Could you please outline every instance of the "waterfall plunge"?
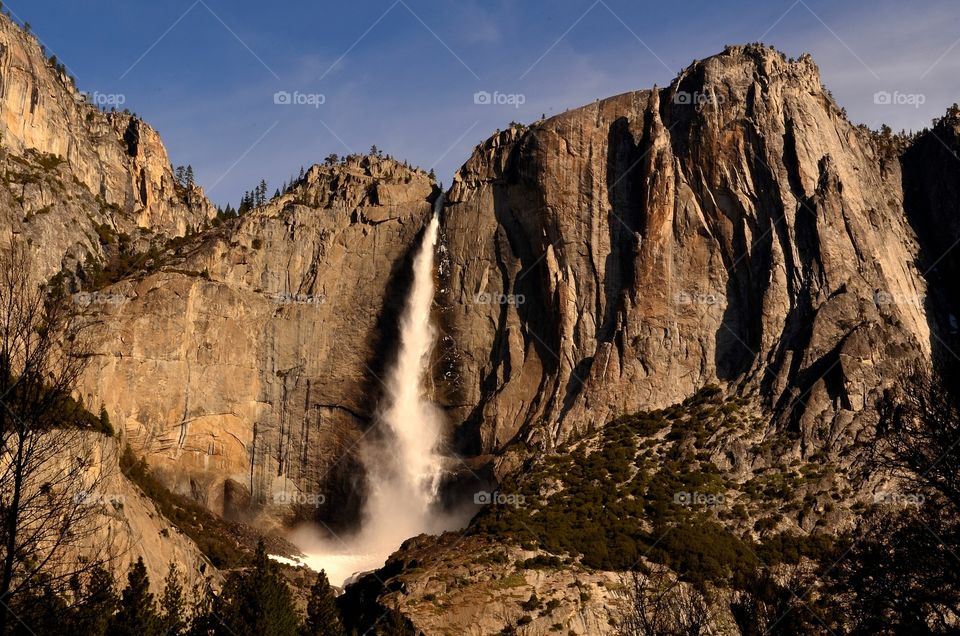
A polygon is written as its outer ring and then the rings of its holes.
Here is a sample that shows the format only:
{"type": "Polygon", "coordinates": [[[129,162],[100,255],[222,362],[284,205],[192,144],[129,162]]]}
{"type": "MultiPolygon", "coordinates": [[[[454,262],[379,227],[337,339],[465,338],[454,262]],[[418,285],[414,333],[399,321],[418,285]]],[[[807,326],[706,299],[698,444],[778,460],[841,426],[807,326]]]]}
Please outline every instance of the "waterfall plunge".
{"type": "Polygon", "coordinates": [[[382,527],[384,532],[402,539],[426,530],[431,516],[430,508],[436,497],[444,459],[439,451],[442,420],[437,408],[421,395],[421,386],[436,333],[430,323],[430,311],[434,295],[433,258],[439,223],[435,213],[424,234],[422,243],[413,263],[413,286],[401,319],[401,342],[396,362],[385,381],[387,403],[381,417],[384,433],[382,438],[364,448],[364,463],[368,470],[370,490],[364,514],[365,528],[382,527]]]}
{"type": "Polygon", "coordinates": [[[325,569],[333,585],[342,585],[352,574],[377,568],[406,539],[422,533],[436,533],[461,526],[465,519],[445,514],[435,506],[445,459],[441,452],[442,417],[438,408],[421,394],[436,333],[430,322],[430,314],[434,293],[434,254],[439,228],[439,211],[442,206],[442,197],[438,201],[413,262],[413,283],[400,320],[400,344],[396,360],[385,381],[385,402],[378,417],[379,437],[372,432],[361,447],[361,456],[368,475],[368,496],[363,512],[362,525],[357,535],[318,541],[313,532],[298,531],[292,538],[309,556],[303,561],[314,570],[325,569]]]}

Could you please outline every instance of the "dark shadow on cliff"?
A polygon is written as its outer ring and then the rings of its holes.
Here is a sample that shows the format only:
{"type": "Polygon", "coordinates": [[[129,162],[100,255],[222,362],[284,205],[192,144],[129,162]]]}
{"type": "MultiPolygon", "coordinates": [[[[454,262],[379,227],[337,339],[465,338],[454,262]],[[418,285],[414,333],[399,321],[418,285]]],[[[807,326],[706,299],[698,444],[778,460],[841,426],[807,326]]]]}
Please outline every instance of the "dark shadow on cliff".
{"type": "MultiPolygon", "coordinates": [[[[697,106],[697,98],[708,94],[703,66],[681,79],[671,100],[665,92],[661,97],[660,110],[661,119],[670,131],[671,148],[699,202],[715,240],[727,274],[725,289],[682,289],[675,285],[673,302],[713,302],[712,297],[722,295],[726,301],[720,327],[715,334],[714,362],[718,379],[733,383],[746,383],[756,363],[762,336],[762,301],[769,285],[773,242],[778,236],[783,244],[788,240],[782,225],[783,208],[777,195],[775,178],[764,161],[765,142],[750,125],[741,124],[742,148],[734,150],[744,156],[724,156],[724,147],[703,133],[708,126],[704,118],[723,105],[707,104],[703,108],[697,106]],[[738,186],[729,183],[726,174],[713,172],[725,165],[735,165],[742,162],[749,170],[754,183],[765,185],[756,189],[755,213],[745,209],[731,190],[738,186]],[[722,227],[729,225],[731,236],[723,240],[722,227]]],[[[746,97],[747,117],[752,115],[756,87],[750,86],[746,97]]]]}
{"type": "MultiPolygon", "coordinates": [[[[551,244],[556,252],[563,249],[562,238],[546,216],[546,206],[536,185],[536,174],[540,170],[536,132],[532,130],[514,145],[507,160],[502,179],[493,185],[493,210],[498,225],[494,243],[501,288],[504,294],[525,298],[523,303],[499,305],[495,338],[490,349],[489,360],[490,372],[480,379],[481,399],[457,429],[454,441],[455,450],[465,456],[474,456],[494,449],[485,447],[481,433],[484,422],[484,409],[499,389],[499,377],[510,377],[512,371],[507,330],[507,319],[510,311],[516,311],[525,333],[525,348],[532,347],[543,365],[543,371],[535,398],[527,407],[526,414],[536,412],[542,405],[541,401],[555,393],[548,379],[554,377],[558,368],[559,335],[556,320],[556,300],[547,296],[545,252],[551,244]],[[520,270],[513,280],[508,265],[520,263],[520,270]],[[545,230],[545,235],[534,228],[545,230]]],[[[490,440],[488,446],[504,446],[509,440],[490,440]]],[[[521,415],[519,420],[529,419],[521,415]]]]}
{"type": "MultiPolygon", "coordinates": [[[[373,355],[366,363],[366,377],[357,392],[365,396],[366,412],[354,414],[362,428],[361,434],[374,441],[379,433],[371,428],[376,426],[376,411],[385,393],[384,381],[397,356],[400,339],[400,317],[413,282],[412,263],[422,241],[429,215],[423,219],[423,224],[401,258],[394,262],[388,276],[385,294],[380,303],[381,308],[374,327],[368,334],[373,355]]],[[[339,441],[339,456],[325,472],[316,488],[326,496],[325,505],[314,507],[311,521],[321,521],[336,533],[358,528],[368,486],[365,470],[360,457],[360,445],[357,440],[346,438],[339,441]]],[[[439,194],[438,190],[432,195],[431,204],[439,194]]]]}
{"type": "Polygon", "coordinates": [[[955,105],[934,127],[919,134],[900,156],[905,211],[909,223],[917,235],[920,247],[916,263],[928,286],[923,307],[931,333],[930,342],[937,371],[956,380],[953,370],[960,355],[960,267],[960,152],[960,109],[955,105]]]}

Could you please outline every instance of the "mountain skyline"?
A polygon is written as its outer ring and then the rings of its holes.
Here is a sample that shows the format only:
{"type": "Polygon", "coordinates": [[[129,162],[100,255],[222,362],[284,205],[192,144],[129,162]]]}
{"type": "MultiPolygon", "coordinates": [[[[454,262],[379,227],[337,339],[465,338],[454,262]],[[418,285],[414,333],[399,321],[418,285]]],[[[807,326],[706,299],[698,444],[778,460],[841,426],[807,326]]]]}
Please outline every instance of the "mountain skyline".
{"type": "Polygon", "coordinates": [[[41,0],[3,4],[20,23],[29,22],[40,41],[102,106],[133,110],[163,134],[174,164],[191,164],[214,203],[236,205],[242,193],[266,178],[272,191],[303,167],[322,161],[329,154],[365,153],[371,146],[436,173],[445,184],[487,131],[507,127],[511,120],[528,123],[611,94],[667,83],[696,57],[709,55],[729,44],[761,40],[794,57],[810,52],[820,66],[822,78],[854,123],[919,131],[955,101],[947,80],[958,68],[957,20],[946,3],[931,1],[905,7],[892,2],[855,2],[836,7],[814,0],[777,3],[741,2],[734,11],[704,2],[685,3],[682,11],[651,4],[633,6],[613,0],[552,3],[549,12],[536,5],[420,2],[400,0],[326,10],[283,1],[267,14],[251,2],[196,0],[150,5],[97,1],[78,6],[41,0]],[[75,38],[78,25],[88,36],[75,38]]]}
{"type": "Polygon", "coordinates": [[[529,2],[436,8],[410,0],[326,10],[195,0],[173,9],[102,2],[48,9],[54,29],[36,34],[18,10],[0,20],[0,547],[0,635],[289,636],[492,634],[626,636],[673,634],[954,634],[960,625],[960,336],[960,161],[960,109],[952,92],[952,14],[884,4],[835,13],[817,4],[660,7],[560,3],[550,15],[529,2]],[[920,128],[929,115],[933,127],[902,135],[863,117],[920,128]],[[237,210],[214,205],[253,187],[237,210]],[[62,25],[69,51],[48,44],[62,25]]]}

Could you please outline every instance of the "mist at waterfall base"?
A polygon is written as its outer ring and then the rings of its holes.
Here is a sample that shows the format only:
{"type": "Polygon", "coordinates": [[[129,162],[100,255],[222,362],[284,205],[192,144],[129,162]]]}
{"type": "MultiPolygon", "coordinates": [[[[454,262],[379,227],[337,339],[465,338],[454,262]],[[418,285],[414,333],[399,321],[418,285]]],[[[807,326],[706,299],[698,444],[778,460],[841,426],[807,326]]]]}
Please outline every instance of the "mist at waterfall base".
{"type": "Polygon", "coordinates": [[[448,458],[441,453],[443,421],[441,410],[421,394],[436,333],[430,322],[430,311],[434,294],[434,252],[439,230],[439,219],[435,212],[425,231],[420,247],[413,260],[413,283],[400,320],[400,344],[396,359],[385,380],[385,400],[378,417],[379,435],[366,437],[359,450],[367,473],[368,489],[359,531],[351,536],[333,537],[321,536],[316,528],[300,527],[289,537],[308,556],[300,560],[313,570],[324,569],[331,583],[341,587],[353,574],[378,568],[407,539],[422,533],[435,534],[465,526],[472,511],[444,512],[438,504],[440,484],[448,458]]]}

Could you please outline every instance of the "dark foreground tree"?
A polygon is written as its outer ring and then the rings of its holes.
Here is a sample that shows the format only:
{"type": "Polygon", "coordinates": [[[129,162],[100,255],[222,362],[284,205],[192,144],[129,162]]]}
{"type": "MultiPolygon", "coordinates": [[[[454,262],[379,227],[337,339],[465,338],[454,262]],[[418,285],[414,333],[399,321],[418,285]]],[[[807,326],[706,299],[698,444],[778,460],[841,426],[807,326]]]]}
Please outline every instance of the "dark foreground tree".
{"type": "Polygon", "coordinates": [[[115,590],[115,582],[112,574],[101,566],[90,572],[86,585],[82,590],[78,578],[73,586],[74,596],[77,600],[72,612],[71,633],[84,634],[91,636],[101,636],[105,634],[111,618],[119,606],[119,599],[115,590]]]}
{"type": "Polygon", "coordinates": [[[122,593],[118,611],[111,621],[109,629],[110,636],[157,636],[160,632],[160,620],[156,607],[154,596],[149,589],[149,579],[142,558],[138,559],[128,574],[128,583],[122,593]]]}
{"type": "Polygon", "coordinates": [[[874,451],[865,466],[867,472],[884,472],[900,486],[893,492],[878,493],[877,504],[838,547],[837,559],[825,565],[826,592],[835,618],[831,628],[853,634],[949,634],[960,629],[960,443],[960,412],[955,382],[918,367],[897,390],[888,391],[881,405],[881,421],[874,451]]]}
{"type": "Polygon", "coordinates": [[[188,619],[187,612],[187,603],[180,574],[176,565],[171,562],[165,581],[163,592],[160,598],[160,626],[159,633],[164,636],[171,636],[178,635],[184,632],[187,626],[188,619]]]}
{"type": "Polygon", "coordinates": [[[215,633],[236,636],[297,636],[300,624],[290,592],[276,564],[268,558],[262,539],[258,544],[254,559],[253,567],[245,571],[231,573],[226,582],[221,595],[214,604],[213,610],[219,620],[215,633]]]}
{"type": "Polygon", "coordinates": [[[311,592],[307,607],[307,616],[301,631],[302,636],[341,636],[345,634],[341,620],[339,611],[336,606],[334,593],[325,573],[322,569],[311,589],[311,592]]]}
{"type": "Polygon", "coordinates": [[[857,532],[840,547],[848,552],[825,577],[828,582],[827,597],[836,607],[834,628],[853,634],[941,634],[956,633],[956,622],[960,615],[960,562],[956,557],[958,536],[956,520],[942,518],[937,510],[926,506],[922,509],[895,511],[877,510],[870,513],[858,524],[857,532]]]}
{"type": "Polygon", "coordinates": [[[624,577],[619,607],[613,617],[617,636],[665,636],[679,634],[694,636],[708,633],[711,615],[709,600],[705,594],[691,585],[682,583],[664,566],[653,566],[647,573],[635,570],[624,577]]]}
{"type": "Polygon", "coordinates": [[[68,296],[34,281],[32,263],[25,246],[18,244],[0,251],[0,635],[15,619],[7,609],[17,603],[17,595],[36,597],[51,593],[59,596],[67,591],[70,580],[95,568],[110,558],[106,550],[113,547],[95,544],[105,518],[100,511],[111,503],[102,488],[107,478],[102,457],[96,458],[87,438],[99,427],[99,420],[71,398],[87,358],[83,342],[84,320],[68,296]]]}
{"type": "Polygon", "coordinates": [[[731,591],[729,607],[734,621],[742,636],[797,636],[827,633],[824,626],[827,621],[824,610],[811,596],[816,580],[809,571],[798,566],[790,572],[782,571],[779,581],[764,567],[758,567],[740,589],[731,591]]]}

